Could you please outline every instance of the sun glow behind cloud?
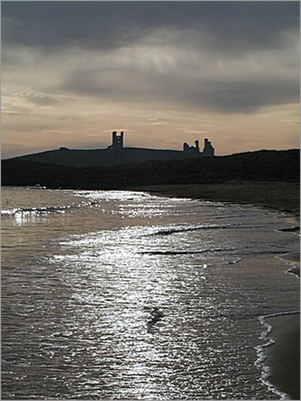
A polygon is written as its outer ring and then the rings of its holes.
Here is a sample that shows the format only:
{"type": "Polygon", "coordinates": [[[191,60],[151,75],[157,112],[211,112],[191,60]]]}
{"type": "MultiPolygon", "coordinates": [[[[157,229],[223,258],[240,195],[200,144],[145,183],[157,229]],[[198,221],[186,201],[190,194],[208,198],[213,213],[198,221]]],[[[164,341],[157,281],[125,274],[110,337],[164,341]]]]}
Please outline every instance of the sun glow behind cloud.
{"type": "Polygon", "coordinates": [[[63,146],[74,148],[100,148],[110,145],[110,131],[119,129],[126,131],[125,146],[182,149],[182,143],[209,137],[216,149],[218,155],[265,148],[286,149],[299,146],[299,13],[297,20],[291,9],[298,10],[298,3],[282,2],[265,2],[251,5],[240,2],[213,3],[201,2],[186,3],[116,2],[66,2],[58,3],[28,2],[11,4],[2,1],[3,46],[2,52],[2,157],[8,157],[63,146]],[[63,19],[67,12],[69,19],[63,19]]]}

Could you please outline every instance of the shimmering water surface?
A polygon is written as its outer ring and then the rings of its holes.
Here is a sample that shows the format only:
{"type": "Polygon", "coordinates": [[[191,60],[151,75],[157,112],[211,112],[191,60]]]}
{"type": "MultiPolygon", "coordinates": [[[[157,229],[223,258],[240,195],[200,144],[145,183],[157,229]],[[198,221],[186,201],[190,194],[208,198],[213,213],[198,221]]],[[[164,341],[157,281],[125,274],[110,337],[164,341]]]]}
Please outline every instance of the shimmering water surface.
{"type": "Polygon", "coordinates": [[[294,233],[279,231],[292,225],[282,215],[256,208],[180,199],[163,198],[136,192],[102,191],[78,191],[2,188],[2,399],[152,399],[161,400],[186,399],[277,399],[286,397],[266,382],[262,350],[267,340],[262,334],[266,330],[262,316],[292,312],[299,309],[299,280],[284,272],[289,268],[279,256],[299,249],[299,239],[294,233]],[[156,322],[151,322],[151,311],[157,305],[165,315],[156,322]]]}

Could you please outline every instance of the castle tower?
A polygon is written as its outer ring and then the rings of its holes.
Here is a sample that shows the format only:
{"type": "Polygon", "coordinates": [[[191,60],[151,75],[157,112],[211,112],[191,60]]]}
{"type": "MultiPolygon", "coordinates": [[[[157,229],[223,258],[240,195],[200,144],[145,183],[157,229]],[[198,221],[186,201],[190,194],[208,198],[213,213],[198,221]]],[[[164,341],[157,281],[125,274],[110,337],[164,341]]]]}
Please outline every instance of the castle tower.
{"type": "Polygon", "coordinates": [[[113,131],[112,134],[112,148],[113,150],[118,149],[122,149],[123,147],[123,140],[124,132],[122,131],[119,136],[116,131],[113,131]]]}
{"type": "Polygon", "coordinates": [[[210,141],[206,138],[205,137],[204,144],[203,155],[206,156],[214,156],[214,147],[212,146],[210,141]]]}
{"type": "Polygon", "coordinates": [[[195,140],[195,148],[198,153],[199,151],[199,140],[195,140]]]}

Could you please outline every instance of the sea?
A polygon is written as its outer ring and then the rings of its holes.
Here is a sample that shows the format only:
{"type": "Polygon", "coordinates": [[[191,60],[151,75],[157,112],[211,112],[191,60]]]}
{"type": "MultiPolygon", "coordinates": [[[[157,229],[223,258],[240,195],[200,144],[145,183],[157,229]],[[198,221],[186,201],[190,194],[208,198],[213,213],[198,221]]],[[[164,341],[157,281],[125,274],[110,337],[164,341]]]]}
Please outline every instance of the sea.
{"type": "Polygon", "coordinates": [[[273,343],[271,328],[264,317],[299,312],[299,280],[290,270],[288,255],[299,251],[299,236],[290,231],[294,224],[286,215],[254,206],[157,196],[143,192],[125,191],[52,190],[39,187],[2,187],[1,207],[2,241],[2,399],[60,400],[65,399],[128,400],[287,399],[288,395],[278,390],[269,382],[270,370],[266,363],[265,348],[273,343]],[[163,313],[157,319],[153,317],[154,307],[163,313]]]}

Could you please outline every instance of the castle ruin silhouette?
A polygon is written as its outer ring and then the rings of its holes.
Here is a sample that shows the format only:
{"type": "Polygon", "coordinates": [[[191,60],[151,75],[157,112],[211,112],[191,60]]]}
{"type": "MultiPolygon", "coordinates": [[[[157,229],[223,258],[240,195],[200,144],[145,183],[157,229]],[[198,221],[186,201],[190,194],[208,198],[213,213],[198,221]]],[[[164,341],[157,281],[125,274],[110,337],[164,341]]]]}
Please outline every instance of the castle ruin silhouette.
{"type": "Polygon", "coordinates": [[[215,150],[210,141],[206,138],[204,140],[204,147],[202,152],[200,152],[199,143],[199,142],[197,139],[195,142],[195,146],[190,146],[185,142],[183,145],[183,152],[192,154],[193,155],[197,155],[201,153],[202,155],[207,156],[214,156],[214,150],[215,150]]]}
{"type": "Polygon", "coordinates": [[[123,147],[123,139],[124,133],[122,130],[119,135],[118,135],[116,131],[113,131],[112,134],[112,144],[111,146],[113,150],[120,149],[124,148],[123,147]]]}
{"type": "MultiPolygon", "coordinates": [[[[214,152],[215,150],[211,143],[209,139],[205,138],[204,141],[204,147],[202,152],[200,152],[199,144],[199,140],[194,141],[195,145],[196,146],[190,146],[185,142],[183,145],[183,152],[186,154],[191,154],[191,156],[197,155],[196,156],[202,155],[205,156],[214,156],[214,152]]],[[[108,148],[108,149],[117,150],[123,149],[124,141],[124,131],[121,131],[119,135],[118,135],[117,131],[113,131],[112,134],[112,143],[108,148]]]]}

